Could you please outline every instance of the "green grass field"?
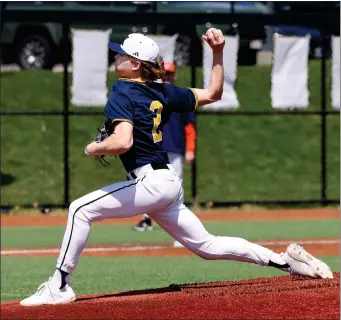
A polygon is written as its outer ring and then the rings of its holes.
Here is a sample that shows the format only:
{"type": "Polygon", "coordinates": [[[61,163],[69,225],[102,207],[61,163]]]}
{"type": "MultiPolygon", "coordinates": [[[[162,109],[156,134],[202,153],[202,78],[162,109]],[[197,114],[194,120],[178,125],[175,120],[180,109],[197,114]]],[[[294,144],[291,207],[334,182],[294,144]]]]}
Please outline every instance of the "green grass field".
{"type": "MultiPolygon", "coordinates": [[[[215,200],[275,199],[286,200],[320,198],[320,120],[318,116],[272,116],[246,117],[222,115],[198,115],[198,195],[200,201],[215,200]]],[[[11,117],[3,116],[1,120],[1,172],[8,178],[2,179],[1,204],[40,203],[63,203],[63,126],[62,117],[58,116],[11,117]],[[46,132],[41,131],[45,125],[46,132]]],[[[119,160],[108,158],[112,165],[107,168],[83,155],[84,145],[90,141],[103,121],[104,116],[71,116],[70,121],[70,186],[71,200],[105,185],[124,179],[125,173],[119,160]]],[[[41,111],[62,110],[62,75],[46,71],[26,72],[2,74],[1,92],[1,110],[41,111]]],[[[270,110],[270,66],[239,66],[237,92],[241,105],[240,110],[270,110]]],[[[339,198],[340,154],[340,116],[327,116],[327,181],[328,185],[327,194],[328,198],[339,198]]],[[[320,106],[320,65],[318,61],[311,61],[309,72],[310,104],[308,110],[318,110],[320,106]]],[[[190,73],[188,68],[179,69],[178,84],[182,86],[190,86],[190,73]]],[[[185,176],[185,198],[190,201],[190,168],[186,165],[185,176]]],[[[198,69],[197,85],[202,84],[202,72],[198,69]]],[[[114,76],[111,72],[107,83],[111,84],[115,80],[114,76]]],[[[70,106],[71,110],[89,110],[89,108],[78,108],[70,106]]],[[[328,79],[330,79],[330,63],[328,63],[328,79]]],[[[330,109],[330,98],[328,93],[327,100],[330,109]]],[[[102,110],[102,106],[95,110],[102,110]]]]}
{"type": "MultiPolygon", "coordinates": [[[[233,280],[283,275],[280,271],[270,268],[266,268],[250,264],[227,261],[208,261],[195,257],[81,257],[79,265],[73,276],[73,289],[79,294],[108,292],[115,291],[164,287],[174,283],[188,283],[233,280]]],[[[317,221],[283,221],[279,222],[269,221],[235,222],[206,222],[205,226],[212,234],[221,235],[238,236],[253,240],[309,238],[334,238],[340,236],[340,228],[336,220],[321,220],[317,221]]],[[[7,257],[1,256],[1,300],[5,301],[21,299],[26,296],[33,293],[41,282],[47,280],[55,268],[56,258],[52,257],[37,258],[19,257],[7,257]]],[[[13,228],[1,228],[1,249],[10,248],[19,248],[60,246],[65,227],[23,227],[13,228]]],[[[152,232],[139,233],[131,231],[131,225],[93,225],[88,244],[133,243],[145,243],[172,242],[171,238],[162,230],[158,227],[152,232]]],[[[334,257],[322,257],[331,267],[333,271],[340,271],[340,260],[338,255],[334,257]]]]}
{"type": "MultiPolygon", "coordinates": [[[[283,221],[279,222],[273,221],[241,222],[237,221],[229,222],[205,222],[204,224],[207,230],[213,234],[221,236],[225,235],[242,237],[251,240],[310,238],[339,237],[340,233],[340,226],[333,220],[308,220],[303,222],[299,221],[283,221]]],[[[1,248],[20,248],[51,247],[60,246],[65,229],[63,225],[53,227],[6,227],[1,230],[1,248]]],[[[162,229],[156,225],[154,232],[132,232],[132,225],[93,225],[88,243],[93,244],[147,243],[160,242],[171,242],[172,238],[162,229]]]]}

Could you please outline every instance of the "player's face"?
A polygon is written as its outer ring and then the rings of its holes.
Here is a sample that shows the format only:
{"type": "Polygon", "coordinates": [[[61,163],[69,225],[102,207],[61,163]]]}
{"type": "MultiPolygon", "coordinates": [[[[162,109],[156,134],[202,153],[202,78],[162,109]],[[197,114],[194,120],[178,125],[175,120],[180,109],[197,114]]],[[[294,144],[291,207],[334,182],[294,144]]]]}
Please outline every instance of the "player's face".
{"type": "Polygon", "coordinates": [[[121,54],[117,54],[115,57],[115,63],[114,61],[115,66],[115,70],[116,74],[120,77],[123,77],[130,78],[132,75],[133,68],[134,66],[129,56],[121,54]]]}

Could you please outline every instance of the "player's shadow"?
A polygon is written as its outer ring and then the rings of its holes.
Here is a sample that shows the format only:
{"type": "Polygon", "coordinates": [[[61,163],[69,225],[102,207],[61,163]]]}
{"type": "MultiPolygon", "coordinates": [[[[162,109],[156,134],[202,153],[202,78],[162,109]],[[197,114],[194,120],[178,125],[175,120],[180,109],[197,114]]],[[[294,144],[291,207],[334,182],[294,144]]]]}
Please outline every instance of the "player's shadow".
{"type": "Polygon", "coordinates": [[[0,187],[13,183],[15,181],[15,177],[13,175],[4,173],[2,172],[0,172],[0,187]]]}
{"type": "Polygon", "coordinates": [[[154,294],[158,294],[174,292],[180,292],[181,290],[181,286],[173,284],[168,287],[152,289],[148,289],[136,290],[129,291],[118,293],[109,293],[101,295],[101,294],[93,296],[85,297],[81,298],[77,298],[77,302],[85,301],[89,301],[95,299],[102,299],[120,297],[134,296],[139,295],[154,294]]]}

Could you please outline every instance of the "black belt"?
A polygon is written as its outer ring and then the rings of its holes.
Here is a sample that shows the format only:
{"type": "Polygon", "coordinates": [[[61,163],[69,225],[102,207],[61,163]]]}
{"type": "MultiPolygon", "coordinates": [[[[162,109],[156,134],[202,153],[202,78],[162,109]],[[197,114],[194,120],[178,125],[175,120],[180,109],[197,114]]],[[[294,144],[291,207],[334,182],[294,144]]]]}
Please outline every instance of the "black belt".
{"type": "Polygon", "coordinates": [[[166,163],[165,165],[164,163],[162,164],[151,164],[151,167],[155,170],[163,169],[167,169],[167,170],[169,169],[166,163]]]}
{"type": "MultiPolygon", "coordinates": [[[[157,163],[154,163],[150,164],[154,171],[155,170],[165,169],[169,170],[168,166],[166,165],[168,164],[162,163],[164,164],[157,163]]],[[[137,177],[133,170],[129,173],[133,179],[136,179],[137,177]]],[[[129,176],[128,179],[129,181],[129,176]]]]}

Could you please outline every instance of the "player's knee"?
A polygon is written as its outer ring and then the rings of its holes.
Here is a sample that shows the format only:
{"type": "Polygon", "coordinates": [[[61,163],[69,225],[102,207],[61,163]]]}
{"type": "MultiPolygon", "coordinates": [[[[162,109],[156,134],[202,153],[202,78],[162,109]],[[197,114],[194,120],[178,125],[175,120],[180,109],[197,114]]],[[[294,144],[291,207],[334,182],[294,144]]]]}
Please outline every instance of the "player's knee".
{"type": "Polygon", "coordinates": [[[217,259],[217,255],[213,252],[207,251],[200,251],[198,255],[201,258],[205,260],[215,260],[217,259]]]}
{"type": "Polygon", "coordinates": [[[76,218],[79,219],[86,221],[90,221],[89,216],[86,212],[86,206],[78,200],[75,200],[70,204],[69,209],[69,218],[76,219],[76,218]]]}
{"type": "Polygon", "coordinates": [[[201,258],[205,260],[211,260],[208,254],[205,252],[200,251],[200,252],[196,254],[201,258]]]}
{"type": "Polygon", "coordinates": [[[81,209],[82,205],[78,200],[75,200],[70,204],[69,209],[69,217],[70,215],[72,216],[81,209]]]}
{"type": "Polygon", "coordinates": [[[208,260],[215,260],[220,254],[219,250],[219,246],[217,245],[218,237],[211,235],[200,245],[200,247],[196,253],[197,255],[203,259],[208,260]]]}
{"type": "Polygon", "coordinates": [[[203,250],[201,251],[200,251],[198,255],[203,259],[206,260],[216,260],[218,255],[215,251],[211,250],[203,250]]]}
{"type": "Polygon", "coordinates": [[[197,255],[206,260],[212,260],[221,259],[221,256],[226,254],[227,247],[231,247],[233,242],[233,253],[239,255],[243,254],[247,251],[249,247],[249,243],[247,240],[240,238],[231,238],[216,236],[211,235],[200,247],[196,253],[197,255]]]}
{"type": "Polygon", "coordinates": [[[73,216],[77,209],[77,205],[76,201],[73,201],[69,206],[69,212],[68,210],[69,215],[70,216],[68,217],[73,216]]]}

